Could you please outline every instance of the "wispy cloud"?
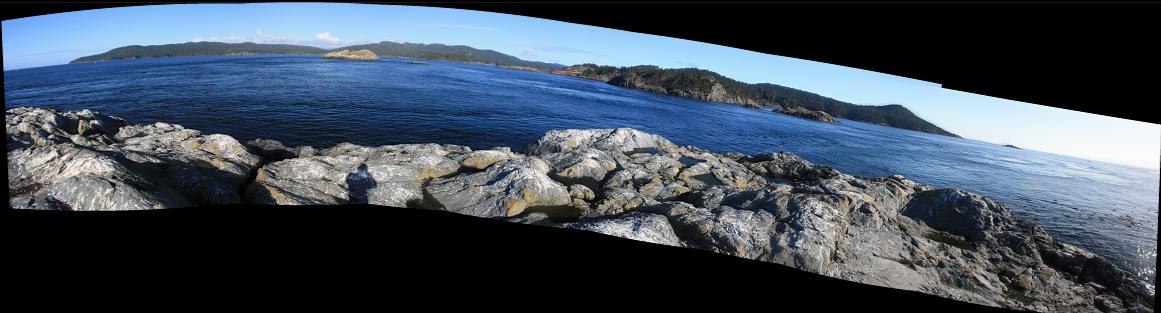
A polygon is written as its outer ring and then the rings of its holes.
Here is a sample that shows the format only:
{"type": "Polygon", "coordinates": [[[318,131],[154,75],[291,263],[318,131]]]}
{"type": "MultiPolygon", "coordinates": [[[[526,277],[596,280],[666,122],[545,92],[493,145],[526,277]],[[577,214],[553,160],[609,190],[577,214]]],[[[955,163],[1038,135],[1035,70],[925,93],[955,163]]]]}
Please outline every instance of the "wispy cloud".
{"type": "Polygon", "coordinates": [[[260,27],[256,28],[257,39],[264,42],[281,42],[286,40],[286,37],[281,35],[275,34],[266,33],[262,31],[260,27]]]}
{"type": "Polygon", "coordinates": [[[539,55],[535,53],[528,49],[523,49],[521,56],[528,57],[539,57],[539,55]]]}
{"type": "Polygon", "coordinates": [[[281,34],[263,31],[261,27],[257,27],[254,35],[247,37],[233,35],[222,38],[216,36],[206,37],[194,37],[191,42],[201,42],[205,41],[233,43],[250,42],[266,44],[289,44],[304,45],[324,47],[334,47],[342,45],[348,45],[372,43],[376,41],[360,40],[344,40],[328,31],[320,32],[315,34],[314,38],[304,39],[291,38],[281,34]]]}
{"type": "Polygon", "coordinates": [[[489,27],[472,25],[456,24],[427,24],[427,26],[445,28],[465,29],[470,30],[496,31],[500,31],[500,29],[489,27]]]}
{"type": "Polygon", "coordinates": [[[316,34],[316,39],[332,44],[336,44],[340,42],[341,40],[340,38],[332,36],[330,32],[323,32],[316,34]]]}
{"type": "Polygon", "coordinates": [[[605,56],[605,55],[595,52],[588,50],[570,47],[563,46],[545,45],[531,45],[524,49],[527,51],[541,52],[560,53],[567,53],[586,54],[596,56],[605,56]]]}

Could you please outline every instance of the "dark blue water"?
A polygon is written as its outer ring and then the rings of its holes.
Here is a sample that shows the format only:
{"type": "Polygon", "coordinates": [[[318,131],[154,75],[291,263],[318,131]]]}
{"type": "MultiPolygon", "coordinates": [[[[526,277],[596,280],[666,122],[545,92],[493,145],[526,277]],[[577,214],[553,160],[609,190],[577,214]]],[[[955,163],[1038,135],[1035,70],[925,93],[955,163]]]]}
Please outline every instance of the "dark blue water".
{"type": "Polygon", "coordinates": [[[550,129],[632,127],[664,136],[679,145],[694,145],[717,152],[736,151],[746,153],[790,151],[814,162],[866,177],[899,174],[940,187],[961,187],[1005,202],[1020,216],[1034,220],[1059,239],[1107,256],[1151,282],[1155,281],[1159,171],[1136,168],[844,120],[834,125],[738,107],[628,90],[588,80],[479,65],[429,61],[430,65],[415,65],[396,58],[371,63],[325,60],[315,56],[249,56],[245,57],[188,57],[56,66],[4,72],[6,107],[25,106],[52,107],[65,110],[94,109],[139,123],[165,121],[208,132],[229,134],[241,140],[272,137],[289,145],[312,145],[320,149],[344,141],[370,145],[435,142],[460,144],[480,148],[508,146],[519,151],[550,129]]]}

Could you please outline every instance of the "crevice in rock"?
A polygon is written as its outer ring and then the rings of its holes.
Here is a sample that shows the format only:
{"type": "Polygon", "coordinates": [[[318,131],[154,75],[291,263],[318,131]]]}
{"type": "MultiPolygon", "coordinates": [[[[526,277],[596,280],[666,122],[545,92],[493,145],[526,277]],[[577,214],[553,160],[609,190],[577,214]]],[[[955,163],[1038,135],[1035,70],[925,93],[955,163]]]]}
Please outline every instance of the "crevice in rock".
{"type": "Polygon", "coordinates": [[[269,163],[266,159],[262,159],[258,164],[249,170],[246,177],[238,187],[236,191],[240,198],[240,203],[247,203],[246,191],[250,188],[252,184],[256,183],[257,176],[264,167],[269,163]]]}
{"type": "Polygon", "coordinates": [[[973,250],[974,244],[963,237],[940,231],[933,230],[925,233],[923,236],[928,239],[961,249],[966,250],[973,250]]]}
{"type": "Polygon", "coordinates": [[[576,184],[582,185],[589,188],[593,190],[601,189],[599,184],[605,179],[599,180],[589,177],[570,178],[561,176],[555,173],[549,173],[548,177],[562,184],[567,187],[568,186],[576,184]]]}
{"type": "Polygon", "coordinates": [[[46,186],[40,183],[34,182],[33,183],[19,187],[15,189],[9,189],[9,197],[10,199],[23,196],[28,195],[34,194],[46,186]]]}

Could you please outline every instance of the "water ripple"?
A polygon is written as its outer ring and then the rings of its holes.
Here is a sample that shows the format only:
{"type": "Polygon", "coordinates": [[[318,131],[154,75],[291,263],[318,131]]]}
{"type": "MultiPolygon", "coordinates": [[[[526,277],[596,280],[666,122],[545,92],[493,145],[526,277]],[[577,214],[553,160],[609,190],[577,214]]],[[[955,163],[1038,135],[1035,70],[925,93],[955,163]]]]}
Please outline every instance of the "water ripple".
{"type": "Polygon", "coordinates": [[[165,121],[208,132],[229,134],[241,140],[272,137],[289,145],[312,145],[320,149],[343,141],[371,145],[430,142],[464,144],[478,149],[504,145],[519,151],[549,129],[631,127],[663,135],[679,145],[694,145],[715,151],[759,152],[790,151],[814,162],[866,177],[901,174],[917,181],[943,187],[960,187],[1007,203],[1018,216],[1034,220],[1056,237],[1106,256],[1150,282],[1155,281],[1159,175],[1156,170],[1146,170],[844,120],[835,125],[738,107],[623,89],[590,80],[477,65],[433,61],[418,67],[398,58],[376,62],[344,62],[309,56],[239,56],[170,58],[57,66],[5,72],[5,105],[51,107],[68,110],[94,109],[142,123],[165,121]]]}

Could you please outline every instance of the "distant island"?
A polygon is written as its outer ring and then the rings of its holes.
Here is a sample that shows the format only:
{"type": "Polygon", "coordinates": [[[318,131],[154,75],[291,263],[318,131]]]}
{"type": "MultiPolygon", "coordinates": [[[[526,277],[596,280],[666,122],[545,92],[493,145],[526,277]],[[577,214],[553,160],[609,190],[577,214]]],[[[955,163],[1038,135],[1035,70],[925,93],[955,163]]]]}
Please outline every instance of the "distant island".
{"type": "Polygon", "coordinates": [[[492,50],[486,50],[460,45],[401,43],[383,41],[375,44],[355,45],[328,50],[306,46],[278,44],[200,42],[145,46],[136,45],[117,48],[101,54],[79,58],[69,63],[77,63],[178,56],[204,56],[270,54],[325,54],[347,50],[351,51],[366,50],[372,54],[380,56],[486,64],[512,69],[578,77],[600,81],[611,85],[688,98],[741,105],[750,108],[771,108],[779,113],[827,122],[836,122],[835,118],[839,118],[953,137],[961,137],[920,118],[902,105],[895,104],[876,106],[850,104],[805,91],[768,83],[751,84],[740,82],[711,71],[693,68],[665,69],[651,65],[619,67],[584,64],[571,66],[525,60],[492,50]]]}
{"type": "Polygon", "coordinates": [[[190,42],[188,43],[143,46],[135,45],[116,48],[104,53],[78,58],[68,63],[72,64],[119,60],[125,60],[166,57],[189,56],[251,55],[262,54],[322,54],[328,50],[315,47],[297,45],[277,44],[237,43],[203,42],[190,42]]]}
{"type": "Polygon", "coordinates": [[[1002,146],[1006,147],[1018,149],[1022,149],[1018,147],[1010,144],[1005,144],[1002,146]]]}
{"type": "Polygon", "coordinates": [[[492,50],[477,49],[469,46],[459,45],[400,43],[383,41],[375,44],[368,44],[343,47],[335,50],[353,50],[366,49],[382,56],[386,56],[471,63],[489,64],[499,66],[516,66],[533,68],[544,71],[565,67],[566,65],[523,60],[519,58],[492,50]]]}

